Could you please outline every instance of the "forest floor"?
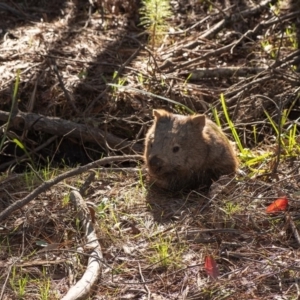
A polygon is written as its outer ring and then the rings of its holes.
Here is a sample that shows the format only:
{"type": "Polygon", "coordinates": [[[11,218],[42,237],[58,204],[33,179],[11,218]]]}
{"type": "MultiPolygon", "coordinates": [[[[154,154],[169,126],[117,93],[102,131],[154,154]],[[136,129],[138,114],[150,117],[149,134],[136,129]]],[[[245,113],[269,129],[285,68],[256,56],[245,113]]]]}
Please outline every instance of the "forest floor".
{"type": "Polygon", "coordinates": [[[103,254],[101,275],[89,293],[89,299],[296,299],[300,299],[300,213],[300,98],[300,5],[299,1],[272,0],[170,0],[171,14],[163,21],[164,28],[153,33],[141,25],[141,1],[126,0],[88,1],[64,1],[8,0],[0,2],[0,173],[0,299],[61,299],[85,272],[90,251],[69,196],[71,190],[81,190],[84,183],[88,182],[82,195],[90,207],[91,216],[103,254]],[[99,158],[142,153],[145,134],[152,121],[152,108],[163,108],[180,114],[204,113],[220,125],[228,137],[236,142],[241,169],[234,178],[224,177],[214,183],[209,191],[195,190],[185,193],[172,194],[149,188],[142,160],[135,158],[128,162],[110,164],[54,182],[56,177],[99,158]],[[88,180],[90,174],[95,174],[95,180],[88,180]]]}

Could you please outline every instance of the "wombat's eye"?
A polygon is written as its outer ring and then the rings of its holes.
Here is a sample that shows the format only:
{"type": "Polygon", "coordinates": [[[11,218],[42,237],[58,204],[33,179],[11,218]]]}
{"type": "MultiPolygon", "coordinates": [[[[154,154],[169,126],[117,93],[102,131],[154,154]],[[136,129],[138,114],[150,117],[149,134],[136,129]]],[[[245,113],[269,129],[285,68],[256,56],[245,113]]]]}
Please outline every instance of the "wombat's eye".
{"type": "Polygon", "coordinates": [[[178,146],[174,146],[173,149],[173,153],[175,153],[179,151],[180,147],[178,146]]]}

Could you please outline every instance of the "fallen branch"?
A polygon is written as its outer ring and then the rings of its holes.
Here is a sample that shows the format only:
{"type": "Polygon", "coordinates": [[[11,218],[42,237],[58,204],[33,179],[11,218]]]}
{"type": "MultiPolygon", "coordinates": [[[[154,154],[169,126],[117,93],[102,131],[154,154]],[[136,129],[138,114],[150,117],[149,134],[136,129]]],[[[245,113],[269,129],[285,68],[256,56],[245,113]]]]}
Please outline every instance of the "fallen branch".
{"type": "Polygon", "coordinates": [[[193,70],[181,73],[178,75],[187,75],[191,74],[190,79],[191,80],[198,80],[206,78],[213,78],[218,77],[216,78],[225,77],[225,78],[234,76],[241,77],[245,77],[251,74],[258,74],[262,72],[267,70],[267,68],[263,68],[255,67],[254,68],[248,67],[228,67],[226,68],[198,68],[195,70],[193,70]]]}
{"type": "Polygon", "coordinates": [[[143,157],[139,155],[130,155],[128,156],[116,156],[104,158],[74,169],[59,175],[56,177],[43,183],[24,198],[19,200],[15,202],[4,210],[5,211],[0,212],[0,222],[7,218],[11,213],[27,204],[36,197],[43,192],[47,190],[54,185],[65,179],[73,176],[78,175],[89,170],[90,169],[95,168],[102,165],[110,164],[116,162],[122,162],[126,161],[139,160],[143,157]]]}
{"type": "MultiPolygon", "coordinates": [[[[84,142],[91,142],[99,144],[106,150],[106,143],[111,148],[117,150],[121,150],[126,153],[134,152],[139,153],[143,152],[143,147],[141,144],[129,142],[115,136],[100,129],[91,127],[55,117],[51,117],[30,113],[26,113],[19,111],[18,113],[12,116],[9,126],[19,130],[34,130],[41,131],[58,136],[65,136],[82,140],[84,142]]],[[[10,113],[0,110],[0,121],[8,122],[10,113]]]]}
{"type": "Polygon", "coordinates": [[[89,209],[78,191],[72,191],[70,194],[70,199],[73,204],[76,208],[78,212],[77,216],[82,224],[86,239],[86,243],[87,243],[85,248],[92,249],[88,262],[87,269],[82,277],[75,285],[71,287],[67,294],[61,300],[70,300],[85,299],[89,297],[90,291],[92,287],[98,279],[102,266],[101,262],[103,258],[100,245],[97,238],[92,222],[89,211],[89,209]]]}

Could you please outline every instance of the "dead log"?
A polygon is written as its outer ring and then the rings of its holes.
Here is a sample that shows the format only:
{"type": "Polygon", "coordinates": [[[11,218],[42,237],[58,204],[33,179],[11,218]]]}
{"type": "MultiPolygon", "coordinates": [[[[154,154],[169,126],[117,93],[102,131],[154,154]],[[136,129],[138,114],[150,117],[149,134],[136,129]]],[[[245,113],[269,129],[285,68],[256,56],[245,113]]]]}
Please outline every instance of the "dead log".
{"type": "MultiPolygon", "coordinates": [[[[143,149],[142,144],[134,143],[122,139],[100,129],[96,128],[55,117],[44,116],[37,114],[18,111],[17,113],[12,115],[9,126],[16,130],[33,130],[40,131],[58,136],[64,136],[81,140],[83,142],[90,142],[98,144],[105,150],[108,146],[115,150],[119,150],[125,153],[142,153],[143,149]]],[[[0,121],[8,122],[10,112],[0,111],[0,121]]]]}

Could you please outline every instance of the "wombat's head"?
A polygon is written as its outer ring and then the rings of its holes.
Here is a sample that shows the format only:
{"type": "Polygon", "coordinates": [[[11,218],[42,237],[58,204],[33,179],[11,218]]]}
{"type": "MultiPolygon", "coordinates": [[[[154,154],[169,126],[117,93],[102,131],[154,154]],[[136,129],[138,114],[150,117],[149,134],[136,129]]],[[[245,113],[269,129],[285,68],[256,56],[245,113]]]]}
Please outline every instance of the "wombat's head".
{"type": "Polygon", "coordinates": [[[202,132],[206,122],[206,117],[203,115],[185,116],[172,114],[164,110],[153,110],[154,123],[148,132],[146,137],[144,157],[150,177],[156,181],[158,185],[167,188],[173,184],[177,183],[178,179],[188,178],[192,175],[195,163],[199,166],[202,156],[204,163],[206,155],[206,145],[201,141],[202,132]],[[203,152],[200,155],[199,151],[203,152]]]}

